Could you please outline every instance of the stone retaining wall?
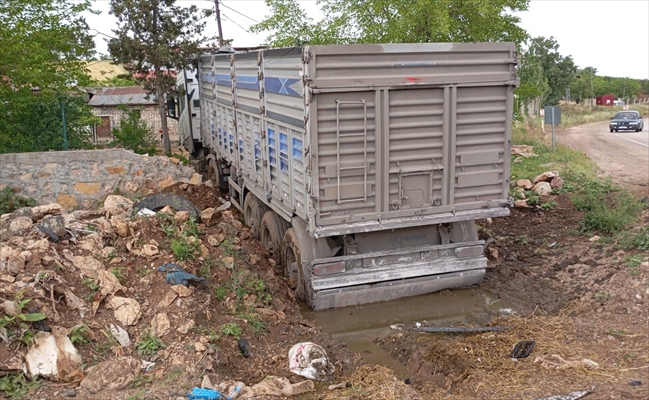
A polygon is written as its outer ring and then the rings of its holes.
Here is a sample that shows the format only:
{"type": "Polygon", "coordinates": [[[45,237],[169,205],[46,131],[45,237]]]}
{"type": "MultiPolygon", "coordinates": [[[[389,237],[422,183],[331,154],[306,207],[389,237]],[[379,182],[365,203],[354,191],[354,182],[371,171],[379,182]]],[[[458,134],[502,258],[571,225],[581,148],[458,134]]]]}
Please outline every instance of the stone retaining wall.
{"type": "Polygon", "coordinates": [[[201,183],[201,178],[191,167],[183,165],[174,159],[162,156],[151,157],[138,155],[124,149],[108,149],[104,150],[61,151],[55,152],[0,154],[0,190],[10,186],[22,196],[32,198],[39,204],[59,203],[68,210],[95,207],[99,201],[109,195],[117,192],[127,194],[142,193],[146,194],[178,182],[197,184],[201,183]]]}

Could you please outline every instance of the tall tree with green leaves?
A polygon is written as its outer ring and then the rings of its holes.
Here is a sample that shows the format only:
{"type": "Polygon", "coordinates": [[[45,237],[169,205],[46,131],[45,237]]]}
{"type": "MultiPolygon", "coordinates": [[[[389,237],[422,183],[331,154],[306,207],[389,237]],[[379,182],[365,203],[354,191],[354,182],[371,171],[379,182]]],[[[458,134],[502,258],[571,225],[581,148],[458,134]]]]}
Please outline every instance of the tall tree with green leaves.
{"type": "Polygon", "coordinates": [[[315,24],[295,0],[266,0],[266,4],[271,10],[271,15],[249,29],[253,32],[269,32],[268,43],[274,46],[291,46],[304,41],[314,44],[355,43],[458,42],[493,41],[510,41],[520,44],[526,39],[527,33],[516,24],[521,20],[512,13],[528,9],[529,0],[474,0],[468,1],[446,0],[318,0],[325,18],[315,24]]]}
{"type": "Polygon", "coordinates": [[[163,133],[163,147],[165,154],[170,155],[171,149],[166,118],[165,94],[170,92],[175,83],[175,72],[189,66],[199,55],[199,45],[209,39],[203,36],[207,16],[211,15],[211,10],[200,10],[194,5],[187,7],[177,6],[175,0],[110,0],[111,14],[117,16],[118,28],[113,31],[118,37],[109,41],[109,52],[114,62],[124,63],[126,69],[135,74],[136,78],[142,82],[148,93],[154,94],[157,98],[163,133]]]}
{"type": "Polygon", "coordinates": [[[67,118],[69,143],[71,148],[87,144],[87,129],[80,126],[84,123],[92,123],[92,116],[82,98],[73,98],[69,96],[76,86],[82,86],[89,82],[84,60],[91,58],[94,52],[94,44],[82,13],[90,9],[90,1],[83,1],[72,3],[65,0],[14,0],[0,2],[0,105],[0,152],[59,150],[63,148],[63,140],[61,116],[61,102],[70,108],[67,118]]]}
{"type": "Polygon", "coordinates": [[[541,67],[548,86],[548,92],[543,96],[542,105],[557,105],[565,96],[566,89],[569,88],[577,72],[577,68],[571,56],[563,56],[558,52],[559,45],[554,38],[537,37],[530,40],[529,47],[525,53],[525,57],[538,63],[541,67]]]}

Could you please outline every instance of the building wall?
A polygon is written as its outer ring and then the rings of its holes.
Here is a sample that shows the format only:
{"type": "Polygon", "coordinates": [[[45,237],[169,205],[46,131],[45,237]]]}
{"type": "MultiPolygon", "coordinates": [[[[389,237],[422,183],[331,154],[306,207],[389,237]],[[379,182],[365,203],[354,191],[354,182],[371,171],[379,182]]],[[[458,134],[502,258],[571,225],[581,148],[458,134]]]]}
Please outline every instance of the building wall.
{"type": "Polygon", "coordinates": [[[201,180],[200,175],[196,174],[193,168],[179,163],[175,160],[164,156],[151,157],[138,155],[125,149],[107,149],[103,150],[62,151],[51,152],[0,154],[0,190],[10,186],[23,197],[32,198],[39,204],[59,203],[67,209],[92,208],[103,198],[118,191],[125,194],[143,193],[147,194],[178,182],[199,184],[201,180]]]}
{"type": "MultiPolygon", "coordinates": [[[[152,105],[130,106],[141,111],[141,119],[145,121],[158,141],[161,142],[160,134],[161,124],[158,108],[156,104],[152,105]]],[[[116,106],[100,106],[96,107],[92,107],[94,115],[102,117],[103,116],[109,116],[112,129],[120,126],[121,119],[125,117],[125,113],[116,106]]],[[[178,125],[177,121],[169,118],[167,118],[167,125],[171,143],[173,144],[179,142],[178,125]]],[[[112,135],[108,138],[96,138],[96,143],[112,141],[112,135]]]]}

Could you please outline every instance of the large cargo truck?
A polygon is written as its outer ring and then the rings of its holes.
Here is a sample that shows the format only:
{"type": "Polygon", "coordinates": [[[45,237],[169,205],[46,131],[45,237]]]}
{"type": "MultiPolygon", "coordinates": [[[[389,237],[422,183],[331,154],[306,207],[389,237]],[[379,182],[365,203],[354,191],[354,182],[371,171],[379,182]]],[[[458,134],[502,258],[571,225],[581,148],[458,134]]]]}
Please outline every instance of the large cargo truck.
{"type": "Polygon", "coordinates": [[[436,44],[387,44],[310,46],[201,56],[198,71],[200,99],[200,138],[193,146],[216,183],[229,191],[231,201],[243,214],[247,225],[273,255],[297,296],[315,310],[359,304],[476,285],[484,279],[487,262],[474,220],[509,215],[509,156],[512,126],[513,88],[518,84],[516,48],[512,43],[444,43],[436,44]]]}

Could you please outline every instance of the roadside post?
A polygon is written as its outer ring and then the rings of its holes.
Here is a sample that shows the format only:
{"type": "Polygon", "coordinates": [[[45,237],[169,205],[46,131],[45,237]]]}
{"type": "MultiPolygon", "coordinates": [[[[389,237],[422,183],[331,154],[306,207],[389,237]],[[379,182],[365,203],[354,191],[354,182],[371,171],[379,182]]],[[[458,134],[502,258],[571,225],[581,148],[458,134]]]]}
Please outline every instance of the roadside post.
{"type": "MultiPolygon", "coordinates": [[[[545,129],[544,120],[544,119],[541,120],[541,124],[542,132],[545,133],[545,129]]],[[[544,109],[540,109],[539,112],[541,117],[544,117],[545,115],[545,111],[544,109]]]]}
{"type": "Polygon", "coordinates": [[[561,122],[561,110],[560,106],[544,106],[544,120],[545,124],[550,124],[552,127],[552,150],[555,151],[555,125],[559,125],[561,122]]]}

